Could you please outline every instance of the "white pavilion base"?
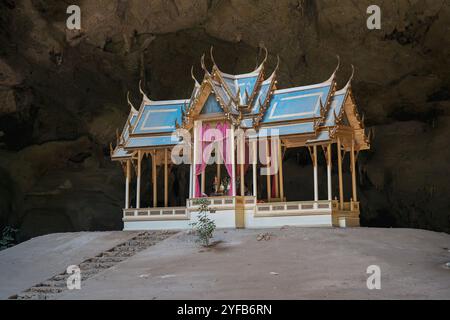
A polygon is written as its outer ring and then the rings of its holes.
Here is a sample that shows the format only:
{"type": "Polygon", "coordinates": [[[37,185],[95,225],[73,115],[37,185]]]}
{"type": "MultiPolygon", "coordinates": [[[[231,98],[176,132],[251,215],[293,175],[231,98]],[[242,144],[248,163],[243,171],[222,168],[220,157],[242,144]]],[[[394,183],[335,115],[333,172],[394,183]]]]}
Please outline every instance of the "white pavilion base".
{"type": "MultiPolygon", "coordinates": [[[[338,202],[325,200],[317,201],[283,202],[257,203],[254,197],[211,197],[206,198],[209,202],[209,207],[212,211],[209,215],[216,223],[217,228],[265,228],[280,227],[285,225],[310,227],[337,226],[359,226],[359,203],[352,203],[352,211],[337,210],[338,202]],[[342,224],[343,219],[349,222],[342,224]]],[[[194,203],[196,199],[187,199],[187,207],[128,209],[124,209],[124,230],[157,230],[180,229],[191,229],[191,223],[197,221],[199,213],[198,208],[194,203]]]]}

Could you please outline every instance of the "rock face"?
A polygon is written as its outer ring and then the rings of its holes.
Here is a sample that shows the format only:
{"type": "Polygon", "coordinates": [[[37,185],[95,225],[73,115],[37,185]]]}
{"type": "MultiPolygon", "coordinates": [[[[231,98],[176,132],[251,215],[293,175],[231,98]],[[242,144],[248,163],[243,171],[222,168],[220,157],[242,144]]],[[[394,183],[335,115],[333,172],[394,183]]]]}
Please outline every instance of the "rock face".
{"type": "MultiPolygon", "coordinates": [[[[335,55],[340,54],[342,65],[338,75],[340,86],[348,80],[351,63],[355,65],[354,91],[360,109],[365,115],[366,126],[375,130],[371,151],[358,157],[359,193],[363,208],[362,221],[364,225],[417,227],[450,232],[449,168],[450,150],[446,144],[450,133],[449,109],[450,105],[450,3],[446,1],[378,1],[381,8],[382,30],[368,30],[366,25],[368,1],[291,0],[279,1],[202,0],[198,1],[129,1],[125,0],[73,1],[81,7],[81,32],[66,30],[67,4],[61,1],[9,0],[0,2],[0,197],[0,225],[14,225],[20,229],[22,238],[57,231],[121,229],[121,209],[123,201],[123,176],[119,167],[109,161],[109,143],[115,140],[115,130],[122,127],[128,112],[125,93],[130,89],[133,102],[139,103],[138,80],[143,79],[143,86],[153,99],[189,97],[193,86],[189,68],[194,65],[195,73],[200,77],[199,57],[214,44],[216,60],[225,72],[236,73],[251,70],[262,53],[260,48],[265,45],[269,51],[269,64],[272,68],[280,55],[279,87],[310,84],[327,79],[335,66],[335,55]]],[[[310,179],[312,172],[310,165],[301,161],[302,151],[290,150],[285,168],[295,177],[310,179]]],[[[292,178],[285,183],[295,186],[304,184],[292,178]]],[[[175,182],[174,190],[184,189],[175,182]]]]}

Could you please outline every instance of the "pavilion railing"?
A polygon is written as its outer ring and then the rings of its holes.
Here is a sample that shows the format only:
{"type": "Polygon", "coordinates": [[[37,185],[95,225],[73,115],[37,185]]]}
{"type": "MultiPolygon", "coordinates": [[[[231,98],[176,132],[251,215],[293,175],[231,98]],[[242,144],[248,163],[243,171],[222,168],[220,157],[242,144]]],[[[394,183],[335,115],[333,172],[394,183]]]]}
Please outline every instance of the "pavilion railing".
{"type": "Polygon", "coordinates": [[[292,215],[299,215],[306,214],[310,215],[317,214],[331,214],[331,208],[332,203],[328,200],[320,200],[318,201],[299,201],[279,202],[259,203],[256,205],[255,216],[292,215]]]}
{"type": "Polygon", "coordinates": [[[188,213],[186,207],[164,207],[158,208],[140,208],[139,209],[133,208],[127,209],[123,209],[123,218],[126,220],[159,220],[182,219],[189,219],[188,213]]]}
{"type": "MultiPolygon", "coordinates": [[[[327,200],[311,201],[297,201],[277,202],[257,203],[256,198],[252,196],[246,196],[244,199],[245,209],[249,209],[254,210],[255,217],[260,216],[308,215],[321,214],[329,214],[332,212],[348,212],[359,211],[359,202],[344,202],[343,210],[339,209],[339,202],[335,200],[331,201],[327,200]]],[[[189,219],[189,212],[198,210],[199,206],[195,204],[195,198],[191,198],[187,200],[186,207],[171,207],[149,208],[137,208],[123,209],[123,220],[164,220],[189,219]]],[[[215,210],[235,210],[236,206],[236,197],[228,196],[221,196],[217,197],[210,197],[204,198],[208,203],[210,209],[215,210]]]]}
{"type": "MultiPolygon", "coordinates": [[[[215,197],[209,197],[201,198],[206,200],[210,209],[217,210],[234,210],[236,205],[236,197],[230,196],[219,196],[215,197]]],[[[252,196],[245,196],[244,199],[245,208],[248,209],[254,208],[256,204],[256,198],[252,196]]],[[[193,211],[197,210],[199,206],[194,203],[198,198],[191,198],[187,200],[187,206],[188,210],[193,211]]]]}
{"type": "Polygon", "coordinates": [[[340,204],[338,200],[333,200],[332,203],[332,207],[334,211],[359,211],[359,202],[357,201],[343,202],[343,208],[340,208],[340,204]]]}

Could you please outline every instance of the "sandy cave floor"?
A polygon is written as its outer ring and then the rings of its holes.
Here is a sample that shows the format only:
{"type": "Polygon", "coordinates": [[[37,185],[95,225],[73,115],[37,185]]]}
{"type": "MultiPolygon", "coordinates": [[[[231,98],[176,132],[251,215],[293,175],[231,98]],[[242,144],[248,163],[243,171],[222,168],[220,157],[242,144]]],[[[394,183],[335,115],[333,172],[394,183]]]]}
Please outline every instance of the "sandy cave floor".
{"type": "MultiPolygon", "coordinates": [[[[58,299],[450,299],[450,269],[445,268],[445,263],[450,261],[450,235],[428,231],[407,229],[355,228],[342,229],[332,228],[306,228],[286,227],[274,229],[254,230],[217,230],[215,236],[216,245],[209,248],[202,248],[195,241],[195,236],[183,231],[82,282],[81,290],[64,291],[54,297],[58,299]],[[381,290],[367,290],[366,281],[369,276],[366,272],[368,265],[378,265],[381,269],[381,290]],[[269,233],[268,240],[257,238],[260,233],[269,233]]],[[[22,288],[45,280],[46,274],[32,275],[25,267],[20,246],[0,252],[0,275],[14,266],[16,274],[6,282],[0,281],[0,292],[11,294],[13,284],[20,281],[22,288]]],[[[36,268],[46,268],[46,263],[52,266],[59,263],[52,254],[52,235],[46,235],[48,246],[45,253],[33,258],[36,268]]],[[[119,238],[124,239],[135,234],[115,232],[103,235],[102,241],[109,239],[114,246],[119,238]]],[[[21,245],[31,250],[33,241],[39,241],[40,237],[21,245]]],[[[89,247],[87,241],[79,241],[82,251],[89,247]]],[[[96,238],[98,250],[108,247],[96,238]]],[[[85,257],[92,253],[77,252],[77,256],[85,257]]],[[[86,237],[91,233],[80,233],[79,237],[86,237]]]]}

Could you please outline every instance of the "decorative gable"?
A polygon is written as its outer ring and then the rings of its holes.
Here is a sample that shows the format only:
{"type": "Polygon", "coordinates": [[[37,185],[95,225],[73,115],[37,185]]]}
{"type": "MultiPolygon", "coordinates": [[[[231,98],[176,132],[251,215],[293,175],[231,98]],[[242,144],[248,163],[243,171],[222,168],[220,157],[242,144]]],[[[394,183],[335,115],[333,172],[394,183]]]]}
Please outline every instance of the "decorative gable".
{"type": "Polygon", "coordinates": [[[215,114],[223,114],[223,110],[218,101],[214,93],[210,93],[210,94],[203,106],[201,110],[200,114],[204,115],[215,114]]]}

